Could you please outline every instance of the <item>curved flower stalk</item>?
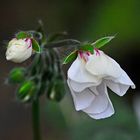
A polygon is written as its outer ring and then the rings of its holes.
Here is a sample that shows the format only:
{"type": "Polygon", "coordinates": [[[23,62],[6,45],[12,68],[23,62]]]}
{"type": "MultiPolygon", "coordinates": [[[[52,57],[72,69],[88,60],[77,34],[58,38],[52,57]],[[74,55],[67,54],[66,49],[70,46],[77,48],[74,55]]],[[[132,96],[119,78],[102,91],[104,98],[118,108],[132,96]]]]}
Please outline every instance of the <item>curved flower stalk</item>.
{"type": "Polygon", "coordinates": [[[123,96],[131,85],[132,88],[136,88],[134,84],[126,73],[115,60],[108,56],[102,51],[95,49],[94,54],[90,54],[90,55],[85,52],[79,53],[77,58],[76,59],[72,64],[68,71],[68,80],[67,80],[74,102],[75,107],[77,111],[81,110],[86,113],[91,117],[95,119],[100,119],[109,117],[114,114],[114,109],[108,95],[107,88],[108,87],[114,92],[120,96],[123,96]]]}

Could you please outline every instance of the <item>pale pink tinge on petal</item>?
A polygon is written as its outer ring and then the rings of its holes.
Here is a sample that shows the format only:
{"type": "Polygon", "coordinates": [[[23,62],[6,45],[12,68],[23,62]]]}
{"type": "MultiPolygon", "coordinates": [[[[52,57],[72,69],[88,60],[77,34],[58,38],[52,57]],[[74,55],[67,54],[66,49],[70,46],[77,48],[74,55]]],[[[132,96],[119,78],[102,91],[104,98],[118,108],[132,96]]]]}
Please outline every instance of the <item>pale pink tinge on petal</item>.
{"type": "Polygon", "coordinates": [[[101,81],[101,79],[100,79],[96,76],[91,75],[85,68],[85,63],[83,63],[81,59],[78,57],[77,58],[74,62],[73,62],[68,71],[68,78],[69,78],[74,81],[80,83],[88,83],[92,82],[94,86],[95,85],[99,85],[101,81]]]}

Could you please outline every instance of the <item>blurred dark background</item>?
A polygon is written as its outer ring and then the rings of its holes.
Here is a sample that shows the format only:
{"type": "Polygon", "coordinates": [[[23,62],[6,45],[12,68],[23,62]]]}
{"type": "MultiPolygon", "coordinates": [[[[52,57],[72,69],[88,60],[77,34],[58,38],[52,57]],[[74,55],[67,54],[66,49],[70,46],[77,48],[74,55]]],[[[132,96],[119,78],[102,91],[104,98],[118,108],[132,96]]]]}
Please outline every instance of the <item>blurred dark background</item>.
{"type": "Polygon", "coordinates": [[[49,102],[42,98],[41,118],[42,122],[42,135],[45,140],[113,140],[138,140],[140,135],[139,131],[140,113],[140,85],[139,87],[140,79],[139,73],[140,69],[140,63],[139,59],[140,55],[140,0],[58,0],[26,0],[22,1],[16,0],[0,0],[0,43],[1,47],[0,52],[0,95],[0,140],[32,140],[31,109],[30,105],[25,106],[17,102],[15,98],[15,87],[5,85],[4,82],[8,73],[16,64],[5,61],[5,51],[4,44],[13,37],[14,33],[20,30],[27,30],[36,29],[38,20],[42,19],[44,23],[46,32],[48,33],[60,31],[67,31],[70,37],[81,40],[95,40],[104,36],[117,34],[115,39],[104,48],[104,51],[116,60],[129,75],[136,85],[136,90],[129,90],[127,94],[123,97],[119,97],[113,93],[109,94],[116,110],[116,114],[110,118],[97,121],[90,118],[86,115],[80,112],[75,111],[70,93],[67,93],[64,99],[59,103],[49,102]]]}

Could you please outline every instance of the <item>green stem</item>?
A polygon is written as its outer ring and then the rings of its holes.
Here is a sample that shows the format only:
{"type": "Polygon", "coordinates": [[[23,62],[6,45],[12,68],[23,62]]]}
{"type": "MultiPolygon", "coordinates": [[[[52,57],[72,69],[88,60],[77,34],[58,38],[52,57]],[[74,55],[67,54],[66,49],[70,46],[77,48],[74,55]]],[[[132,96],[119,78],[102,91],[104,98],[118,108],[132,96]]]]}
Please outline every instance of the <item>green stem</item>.
{"type": "Polygon", "coordinates": [[[37,99],[33,101],[32,106],[32,113],[33,127],[33,140],[41,140],[40,127],[40,118],[39,114],[40,116],[39,105],[39,99],[37,99]]]}
{"type": "Polygon", "coordinates": [[[46,44],[45,48],[54,48],[65,47],[63,46],[67,47],[71,47],[70,46],[74,48],[80,45],[82,43],[80,41],[73,39],[64,39],[66,40],[62,40],[54,42],[47,44],[46,44]]]}

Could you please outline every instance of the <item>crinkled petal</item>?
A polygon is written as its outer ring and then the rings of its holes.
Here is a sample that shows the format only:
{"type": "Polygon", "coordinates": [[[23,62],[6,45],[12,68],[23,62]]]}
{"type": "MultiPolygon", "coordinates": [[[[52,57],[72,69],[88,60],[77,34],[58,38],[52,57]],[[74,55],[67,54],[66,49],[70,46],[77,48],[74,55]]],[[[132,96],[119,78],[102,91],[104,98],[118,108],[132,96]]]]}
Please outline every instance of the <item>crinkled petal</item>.
{"type": "Polygon", "coordinates": [[[89,89],[92,90],[90,91],[97,92],[95,97],[91,104],[87,108],[83,109],[84,112],[88,114],[92,114],[101,113],[105,111],[107,107],[110,100],[108,96],[107,89],[106,85],[103,83],[102,84],[97,87],[96,86],[96,91],[94,90],[95,88],[93,87],[89,89]]]}
{"type": "Polygon", "coordinates": [[[76,92],[80,92],[84,90],[89,87],[92,87],[93,85],[93,83],[87,83],[89,82],[85,83],[78,83],[74,81],[73,82],[70,78],[69,81],[72,89],[76,92]]]}
{"type": "Polygon", "coordinates": [[[96,52],[92,55],[89,56],[89,61],[87,62],[85,67],[88,72],[95,76],[97,76],[103,78],[108,77],[112,77],[116,78],[120,76],[120,65],[114,60],[105,54],[103,53],[105,52],[99,51],[99,54],[96,54],[96,52]]]}
{"type": "Polygon", "coordinates": [[[135,89],[135,85],[127,74],[122,68],[121,71],[121,76],[113,81],[116,82],[117,82],[122,84],[131,86],[132,89],[135,89]]]}
{"type": "Polygon", "coordinates": [[[79,93],[74,91],[71,87],[71,85],[69,81],[69,80],[68,78],[67,82],[71,92],[73,99],[76,110],[78,111],[88,107],[94,99],[95,97],[94,93],[87,89],[86,89],[79,93]]]}
{"type": "Polygon", "coordinates": [[[134,89],[135,87],[134,83],[133,83],[129,77],[123,69],[121,71],[121,76],[118,78],[112,78],[112,80],[105,80],[107,86],[114,92],[120,96],[122,96],[126,93],[130,86],[134,89]]]}
{"type": "Polygon", "coordinates": [[[109,102],[107,107],[103,112],[94,114],[95,113],[91,114],[87,114],[92,118],[97,119],[102,119],[107,118],[113,115],[115,111],[114,110],[113,106],[111,102],[109,102]]]}
{"type": "Polygon", "coordinates": [[[85,63],[80,59],[82,58],[77,57],[77,59],[73,62],[68,71],[68,78],[69,78],[74,81],[80,83],[84,83],[88,82],[89,83],[91,82],[95,85],[99,85],[100,81],[101,83],[101,78],[100,80],[97,76],[93,76],[88,72],[87,72],[85,68],[85,63]]]}

